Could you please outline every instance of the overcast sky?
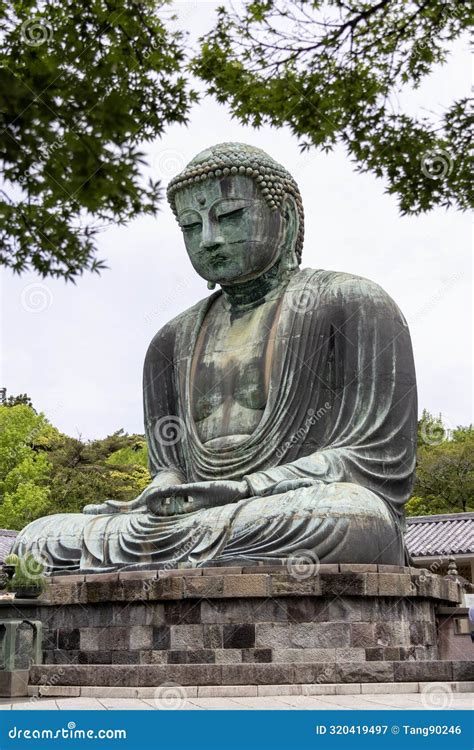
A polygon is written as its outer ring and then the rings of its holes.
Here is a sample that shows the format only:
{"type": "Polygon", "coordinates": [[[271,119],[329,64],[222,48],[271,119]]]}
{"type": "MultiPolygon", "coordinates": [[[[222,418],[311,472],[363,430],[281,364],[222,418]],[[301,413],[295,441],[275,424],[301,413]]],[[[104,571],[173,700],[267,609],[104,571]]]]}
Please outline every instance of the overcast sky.
{"type": "MultiPolygon", "coordinates": [[[[472,422],[472,328],[471,317],[472,277],[469,216],[439,209],[421,217],[400,217],[395,199],[384,193],[385,183],[369,175],[357,175],[342,148],[327,156],[314,151],[301,155],[297,140],[285,129],[263,128],[256,131],[232,120],[226,108],[207,98],[191,112],[189,126],[174,126],[147,150],[152,169],[166,184],[194,155],[212,143],[234,140],[260,146],[288,168],[300,185],[307,219],[303,267],[341,270],[368,277],[382,285],[401,307],[411,329],[417,371],[420,408],[442,413],[448,426],[472,422]]],[[[74,286],[61,281],[43,280],[31,273],[17,278],[5,270],[2,275],[1,383],[11,395],[27,391],[36,406],[62,431],[85,438],[103,437],[122,427],[128,432],[142,432],[142,364],[147,347],[155,332],[170,318],[208,294],[205,282],[196,276],[188,260],[179,229],[165,201],[157,218],[138,219],[127,227],[111,228],[99,236],[99,256],[106,259],[110,268],[100,276],[86,275],[74,286]]],[[[466,95],[470,85],[467,43],[458,43],[447,65],[436,71],[418,92],[404,95],[402,105],[413,113],[421,107],[438,113],[455,98],[466,95]]],[[[203,1],[177,4],[183,24],[200,34],[211,26],[215,4],[203,1]]]]}

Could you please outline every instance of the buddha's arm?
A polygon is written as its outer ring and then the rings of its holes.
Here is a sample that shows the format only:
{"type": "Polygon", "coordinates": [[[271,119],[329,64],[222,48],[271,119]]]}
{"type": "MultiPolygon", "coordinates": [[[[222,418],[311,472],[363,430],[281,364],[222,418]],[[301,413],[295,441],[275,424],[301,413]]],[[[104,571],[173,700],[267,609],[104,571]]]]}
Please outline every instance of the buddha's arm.
{"type": "MultiPolygon", "coordinates": [[[[282,444],[293,454],[286,463],[247,474],[245,478],[256,496],[282,492],[282,483],[306,480],[313,483],[349,482],[366,487],[386,499],[398,512],[409,497],[413,479],[416,455],[416,382],[410,338],[406,322],[395,304],[385,292],[373,282],[357,278],[341,279],[337,286],[337,304],[329,308],[326,330],[322,325],[316,328],[317,334],[324,334],[334,319],[337,323],[332,335],[340,370],[328,397],[330,404],[321,418],[305,426],[305,435],[299,456],[292,432],[285,435],[287,442],[282,444]],[[316,446],[314,452],[307,451],[310,445],[316,446]]],[[[307,356],[308,372],[317,372],[322,362],[316,357],[312,360],[309,351],[307,356]]],[[[310,379],[316,401],[318,394],[319,381],[310,379]]],[[[299,381],[299,388],[310,387],[303,381],[299,381]]]]}
{"type": "Polygon", "coordinates": [[[290,463],[274,467],[267,470],[253,473],[244,477],[255,496],[260,496],[284,492],[297,487],[321,482],[328,483],[346,481],[344,466],[336,449],[318,452],[290,463]]]}

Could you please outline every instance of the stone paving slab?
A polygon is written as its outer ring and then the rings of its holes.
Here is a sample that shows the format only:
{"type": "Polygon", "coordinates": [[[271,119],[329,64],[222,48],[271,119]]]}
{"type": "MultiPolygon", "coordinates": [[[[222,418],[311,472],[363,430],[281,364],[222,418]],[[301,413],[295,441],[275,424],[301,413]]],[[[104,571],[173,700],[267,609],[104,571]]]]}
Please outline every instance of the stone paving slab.
{"type": "MultiPolygon", "coordinates": [[[[208,698],[262,697],[287,695],[307,695],[311,696],[324,695],[395,694],[423,693],[433,691],[445,694],[474,692],[474,681],[454,681],[438,682],[411,682],[349,683],[345,684],[327,683],[254,685],[242,684],[232,685],[184,686],[178,683],[172,683],[178,692],[179,699],[208,698]]],[[[28,695],[34,698],[85,698],[112,699],[117,698],[136,699],[154,699],[168,696],[170,684],[162,683],[157,687],[89,686],[28,685],[28,695]]]]}
{"type": "Polygon", "coordinates": [[[108,698],[98,699],[98,700],[106,710],[153,710],[157,708],[151,700],[149,704],[141,699],[108,698]]]}
{"type": "Polygon", "coordinates": [[[434,694],[411,693],[407,694],[321,695],[317,696],[299,695],[279,695],[269,696],[186,698],[168,701],[146,698],[89,698],[85,697],[57,698],[4,699],[0,699],[0,710],[263,710],[430,710],[448,709],[453,710],[465,710],[474,709],[474,692],[456,693],[444,693],[438,693],[443,698],[444,704],[430,697],[434,694]]]}
{"type": "MultiPolygon", "coordinates": [[[[193,702],[188,701],[190,700],[185,700],[182,704],[175,706],[175,710],[201,710],[201,708],[193,702]]],[[[157,708],[155,700],[144,699],[144,703],[150,706],[156,710],[157,708]]]]}

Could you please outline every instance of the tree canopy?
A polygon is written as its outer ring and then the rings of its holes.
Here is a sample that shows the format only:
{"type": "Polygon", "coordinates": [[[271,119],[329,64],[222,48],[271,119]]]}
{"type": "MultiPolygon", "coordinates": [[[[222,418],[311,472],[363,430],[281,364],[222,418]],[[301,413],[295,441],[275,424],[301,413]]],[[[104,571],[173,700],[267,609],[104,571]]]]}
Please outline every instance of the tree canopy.
{"type": "Polygon", "coordinates": [[[472,202],[469,155],[472,127],[467,98],[455,99],[443,113],[411,115],[397,104],[398,94],[406,88],[416,89],[434,67],[447,61],[451,44],[467,30],[470,19],[470,4],[432,0],[322,0],[251,0],[239,12],[221,7],[215,28],[203,38],[200,54],[194,61],[194,69],[208,84],[208,89],[244,123],[259,126],[265,123],[277,126],[288,125],[304,149],[314,146],[330,151],[336,143],[342,143],[359,171],[370,172],[385,179],[388,192],[397,196],[402,213],[421,213],[438,205],[466,209],[472,202]]]}
{"type": "Polygon", "coordinates": [[[141,214],[155,214],[160,198],[160,183],[152,178],[146,184],[139,173],[143,158],[139,144],[160,137],[169,123],[184,123],[195,95],[182,73],[184,54],[182,33],[170,30],[168,0],[96,0],[86,3],[69,0],[0,0],[0,160],[4,182],[0,190],[0,263],[18,272],[31,269],[43,274],[73,279],[85,270],[99,271],[105,263],[96,257],[95,235],[105,224],[125,222],[141,214]]]}
{"type": "Polygon", "coordinates": [[[474,511],[474,429],[472,425],[467,427],[458,427],[452,430],[447,429],[443,422],[442,416],[435,417],[425,410],[419,423],[416,479],[412,497],[407,504],[406,509],[407,515],[427,515],[443,513],[474,511]]]}
{"type": "Polygon", "coordinates": [[[31,406],[20,403],[14,406],[0,405],[0,527],[20,529],[36,518],[54,513],[69,512],[80,512],[87,503],[102,503],[105,499],[130,500],[137,496],[151,481],[147,467],[147,455],[144,437],[139,435],[128,435],[121,430],[101,440],[86,441],[64,435],[49,423],[43,414],[37,414],[31,406]]]}
{"type": "Polygon", "coordinates": [[[87,3],[65,0],[0,0],[0,163],[4,180],[0,185],[0,263],[19,273],[26,270],[73,280],[85,270],[100,271],[105,262],[97,257],[97,233],[111,224],[123,224],[142,214],[155,215],[162,197],[158,179],[143,179],[144,144],[161,136],[172,123],[185,123],[198,94],[192,89],[191,72],[201,78],[206,88],[244,124],[289,126],[303,149],[331,150],[338,142],[344,145],[357,170],[368,171],[384,179],[388,192],[397,197],[402,213],[420,213],[438,206],[466,209],[472,202],[469,159],[471,132],[467,97],[458,98],[438,113],[404,111],[397,103],[400,92],[416,89],[433,68],[448,61],[450,47],[468,29],[469,4],[428,0],[251,0],[238,12],[221,7],[214,25],[195,50],[189,50],[185,32],[173,27],[169,0],[93,0],[87,3]]]}

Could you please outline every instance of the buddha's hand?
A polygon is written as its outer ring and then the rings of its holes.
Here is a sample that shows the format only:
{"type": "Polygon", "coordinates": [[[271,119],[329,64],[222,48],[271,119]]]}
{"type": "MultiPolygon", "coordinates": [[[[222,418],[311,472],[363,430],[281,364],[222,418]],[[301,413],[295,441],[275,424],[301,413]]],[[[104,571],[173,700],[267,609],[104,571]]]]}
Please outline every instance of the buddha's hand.
{"type": "Polygon", "coordinates": [[[153,507],[149,507],[158,515],[171,515],[186,513],[236,502],[250,496],[250,489],[246,481],[216,480],[212,481],[195,482],[169,486],[165,488],[155,489],[153,493],[153,507]],[[155,502],[158,498],[162,499],[159,507],[155,502]]]}
{"type": "Polygon", "coordinates": [[[158,490],[164,487],[166,492],[169,493],[169,485],[176,487],[181,480],[179,475],[174,471],[170,470],[161,472],[155,476],[151,483],[134,499],[130,501],[107,500],[103,503],[99,504],[92,504],[84,507],[83,513],[97,515],[123,513],[134,513],[147,512],[149,509],[150,500],[158,490]]]}
{"type": "Polygon", "coordinates": [[[129,501],[106,500],[105,502],[98,504],[90,504],[85,506],[82,512],[85,514],[100,515],[105,514],[128,513],[143,510],[144,506],[144,493],[141,493],[136,499],[129,501]]]}

